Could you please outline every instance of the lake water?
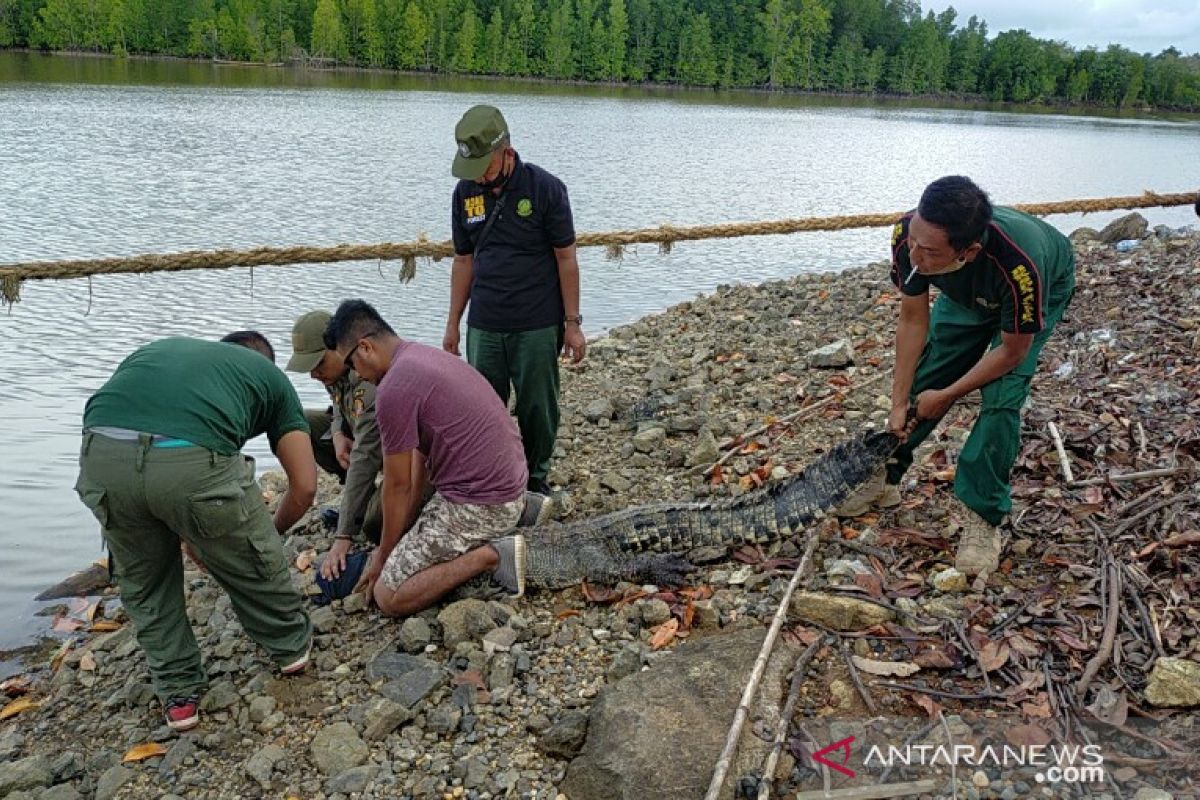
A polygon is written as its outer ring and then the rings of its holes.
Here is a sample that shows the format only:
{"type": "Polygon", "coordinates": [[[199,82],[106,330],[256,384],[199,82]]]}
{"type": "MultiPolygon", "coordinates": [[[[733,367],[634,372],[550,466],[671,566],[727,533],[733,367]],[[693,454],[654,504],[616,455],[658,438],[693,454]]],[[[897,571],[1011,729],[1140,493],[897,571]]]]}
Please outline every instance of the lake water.
{"type": "MultiPolygon", "coordinates": [[[[914,205],[925,183],[945,173],[970,174],[1001,203],[1196,190],[1200,124],[1190,121],[1034,114],[746,94],[736,95],[415,78],[381,73],[311,73],[193,63],[56,57],[0,52],[0,263],[264,245],[363,243],[448,238],[454,122],[469,105],[489,101],[505,110],[519,152],[568,183],[579,231],[899,210],[914,205]]],[[[448,299],[448,263],[420,265],[414,283],[397,283],[398,264],[345,264],[135,276],[24,284],[22,302],[0,316],[4,368],[0,404],[0,650],[30,642],[47,628],[32,595],[102,555],[97,527],[73,491],[82,404],[129,351],[168,333],[214,338],[234,328],[255,327],[268,334],[285,362],[291,323],[301,312],[361,296],[376,304],[403,336],[438,344],[448,299]]],[[[724,283],[750,282],[854,266],[888,257],[888,232],[876,230],[677,245],[669,256],[645,246],[618,265],[594,250],[581,251],[585,328],[591,336],[724,283]]],[[[1189,209],[1145,211],[1153,224],[1182,225],[1196,220],[1189,209]]],[[[1064,230],[1107,222],[1108,215],[1050,218],[1064,230]]],[[[316,405],[323,391],[305,375],[293,377],[303,399],[316,405]]]]}

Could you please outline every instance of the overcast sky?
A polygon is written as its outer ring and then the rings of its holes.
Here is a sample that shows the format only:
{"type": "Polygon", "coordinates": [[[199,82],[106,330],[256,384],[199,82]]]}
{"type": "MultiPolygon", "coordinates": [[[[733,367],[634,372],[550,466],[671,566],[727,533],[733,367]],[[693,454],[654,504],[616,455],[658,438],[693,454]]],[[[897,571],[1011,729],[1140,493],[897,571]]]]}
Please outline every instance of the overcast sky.
{"type": "Polygon", "coordinates": [[[1008,29],[1025,28],[1037,37],[1066,41],[1077,48],[1096,45],[1102,49],[1110,43],[1118,43],[1138,52],[1159,52],[1172,44],[1184,53],[1200,53],[1200,0],[922,0],[922,8],[939,12],[949,6],[956,8],[960,26],[973,14],[989,22],[989,37],[1008,29]]]}

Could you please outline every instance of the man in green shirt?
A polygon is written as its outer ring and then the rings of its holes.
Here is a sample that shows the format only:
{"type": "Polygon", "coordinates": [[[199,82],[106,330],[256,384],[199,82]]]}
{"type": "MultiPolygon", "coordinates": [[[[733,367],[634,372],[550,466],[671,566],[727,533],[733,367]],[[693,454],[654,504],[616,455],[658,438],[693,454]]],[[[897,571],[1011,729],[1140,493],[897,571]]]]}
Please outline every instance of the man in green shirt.
{"type": "Polygon", "coordinates": [[[332,314],[319,310],[305,313],[295,323],[292,334],[293,353],[286,366],[286,371],[307,373],[324,386],[332,401],[331,410],[321,408],[304,410],[317,463],[325,471],[339,477],[343,484],[334,545],[321,563],[320,572],[326,579],[337,578],[346,567],[346,558],[354,536],[360,533],[373,544],[379,545],[382,526],[382,510],[375,480],[382,470],[383,459],[375,413],[375,386],[365,381],[324,344],[324,333],[332,314]]]}
{"type": "Polygon", "coordinates": [[[97,518],[110,553],[110,567],[147,659],[153,683],[173,729],[186,730],[198,724],[198,697],[208,682],[185,608],[181,543],[227,592],[243,629],[268,653],[284,675],[302,672],[308,661],[312,627],[292,583],[279,536],[299,520],[314,501],[317,473],[301,404],[287,377],[265,356],[271,349],[170,337],[144,346],[129,355],[85,406],[77,493],[97,518]],[[289,480],[272,521],[254,476],[254,463],[239,452],[246,441],[265,432],[289,480]]]}
{"type": "Polygon", "coordinates": [[[841,516],[855,516],[872,507],[899,504],[898,482],[913,460],[913,451],[933,430],[955,401],[979,388],[982,398],[979,416],[958,458],[954,493],[961,503],[953,515],[962,531],[955,565],[963,574],[979,576],[978,587],[998,568],[1001,542],[997,527],[1011,509],[1010,473],[1019,449],[1020,412],[1028,396],[1040,351],[1067,308],[1075,287],[1075,256],[1069,241],[1048,223],[1009,208],[992,206],[985,192],[964,176],[939,178],[925,189],[917,208],[894,227],[892,238],[893,262],[891,276],[902,295],[896,338],[896,357],[889,428],[907,438],[885,471],[837,509],[841,516]],[[909,409],[915,406],[916,423],[910,432],[906,430],[909,409]],[[929,294],[931,285],[941,290],[931,312],[929,294]]]}

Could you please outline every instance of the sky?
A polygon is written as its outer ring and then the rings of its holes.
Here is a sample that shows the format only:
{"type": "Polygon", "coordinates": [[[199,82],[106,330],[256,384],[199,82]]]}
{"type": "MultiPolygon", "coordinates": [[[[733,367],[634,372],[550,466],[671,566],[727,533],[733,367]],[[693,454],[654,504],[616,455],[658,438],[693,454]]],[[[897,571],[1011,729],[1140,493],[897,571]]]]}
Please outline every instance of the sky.
{"type": "Polygon", "coordinates": [[[923,0],[922,8],[939,12],[952,5],[958,13],[958,24],[963,25],[972,14],[988,22],[989,38],[1004,30],[1024,28],[1039,38],[1062,40],[1079,49],[1094,45],[1102,49],[1111,43],[1118,43],[1138,52],[1157,53],[1172,45],[1186,54],[1200,52],[1200,0],[923,0]]]}

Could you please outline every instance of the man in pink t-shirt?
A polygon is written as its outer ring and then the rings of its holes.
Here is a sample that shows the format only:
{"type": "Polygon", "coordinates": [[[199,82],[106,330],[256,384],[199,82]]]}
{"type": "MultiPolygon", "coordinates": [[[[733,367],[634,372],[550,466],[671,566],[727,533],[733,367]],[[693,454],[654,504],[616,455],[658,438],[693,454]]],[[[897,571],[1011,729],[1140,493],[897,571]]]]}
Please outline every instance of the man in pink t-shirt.
{"type": "Polygon", "coordinates": [[[527,469],[521,439],[512,417],[483,377],[462,360],[439,349],[401,339],[368,302],[349,299],[340,305],[326,331],[325,342],[348,366],[377,387],[376,414],[383,450],[383,528],[380,543],[368,560],[362,579],[381,610],[390,615],[411,615],[433,604],[449,591],[487,571],[508,590],[519,595],[524,591],[524,538],[513,533],[526,507],[527,469]],[[422,506],[427,484],[435,490],[433,496],[422,506]]]}

